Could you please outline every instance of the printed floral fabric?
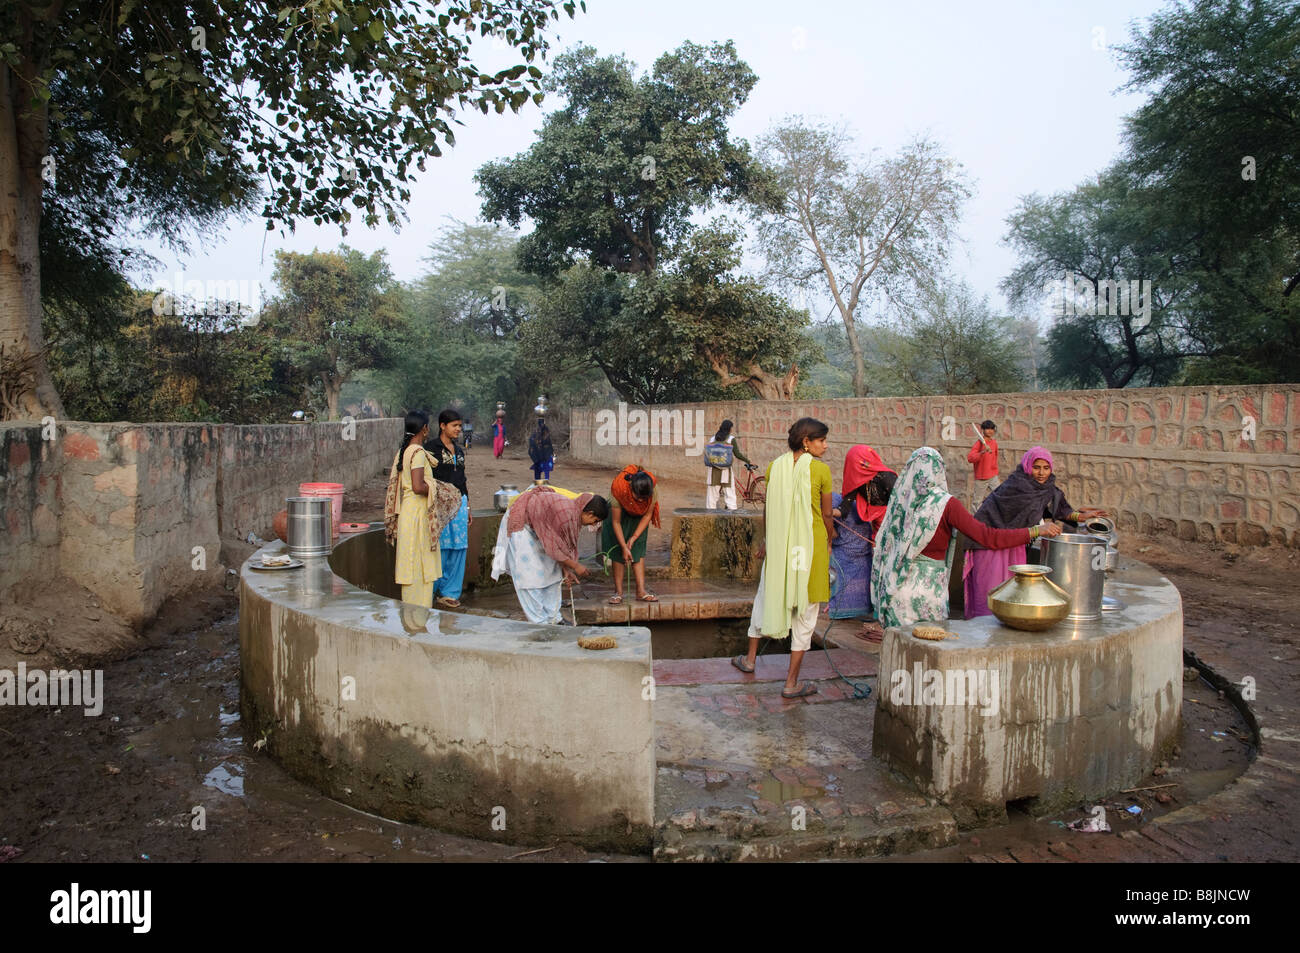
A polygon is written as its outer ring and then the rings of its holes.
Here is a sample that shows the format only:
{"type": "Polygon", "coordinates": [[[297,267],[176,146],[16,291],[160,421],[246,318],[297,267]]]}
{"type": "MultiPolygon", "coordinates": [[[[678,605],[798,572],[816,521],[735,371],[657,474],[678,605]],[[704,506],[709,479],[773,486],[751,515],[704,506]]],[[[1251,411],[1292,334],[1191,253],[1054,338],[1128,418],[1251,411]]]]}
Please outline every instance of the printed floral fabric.
{"type": "Polygon", "coordinates": [[[948,566],[944,563],[923,556],[922,551],[938,529],[951,494],[947,491],[946,472],[941,456],[934,448],[923,447],[913,452],[899,477],[887,508],[878,538],[872,568],[871,595],[879,619],[884,626],[905,626],[921,621],[942,621],[947,619],[948,566]]]}

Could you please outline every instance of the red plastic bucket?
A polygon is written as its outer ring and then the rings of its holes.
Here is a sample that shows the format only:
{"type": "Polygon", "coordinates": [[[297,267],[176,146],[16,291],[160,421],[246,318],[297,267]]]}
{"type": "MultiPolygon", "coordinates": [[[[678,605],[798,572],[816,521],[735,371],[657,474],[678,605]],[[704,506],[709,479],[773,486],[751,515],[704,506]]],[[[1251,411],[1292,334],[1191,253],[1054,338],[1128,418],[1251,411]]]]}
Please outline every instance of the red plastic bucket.
{"type": "Polygon", "coordinates": [[[300,496],[308,496],[327,497],[331,498],[332,520],[332,535],[338,537],[343,505],[344,485],[335,483],[302,483],[299,487],[300,496]]]}

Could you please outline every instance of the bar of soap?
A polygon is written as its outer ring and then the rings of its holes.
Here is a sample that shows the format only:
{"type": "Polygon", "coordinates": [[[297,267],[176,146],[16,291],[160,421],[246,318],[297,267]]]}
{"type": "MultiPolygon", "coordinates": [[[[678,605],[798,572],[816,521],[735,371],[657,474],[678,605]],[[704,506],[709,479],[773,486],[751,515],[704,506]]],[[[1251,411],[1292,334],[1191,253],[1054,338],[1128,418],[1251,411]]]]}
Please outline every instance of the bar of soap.
{"type": "Polygon", "coordinates": [[[602,635],[600,636],[585,636],[579,637],[578,642],[579,647],[586,649],[596,650],[603,649],[611,649],[617,647],[617,641],[615,637],[610,635],[602,635]]]}
{"type": "Polygon", "coordinates": [[[286,566],[292,563],[292,557],[288,555],[274,555],[264,554],[262,557],[262,564],[265,566],[286,566]]]}

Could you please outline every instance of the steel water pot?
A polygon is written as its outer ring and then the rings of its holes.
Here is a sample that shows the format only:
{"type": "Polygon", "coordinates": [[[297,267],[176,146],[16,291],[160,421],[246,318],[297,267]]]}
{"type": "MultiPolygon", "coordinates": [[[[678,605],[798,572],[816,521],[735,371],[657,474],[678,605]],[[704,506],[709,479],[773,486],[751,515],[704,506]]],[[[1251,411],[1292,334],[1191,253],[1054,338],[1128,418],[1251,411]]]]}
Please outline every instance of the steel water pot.
{"type": "Polygon", "coordinates": [[[505,484],[507,485],[501,485],[500,489],[493,494],[493,503],[498,512],[505,513],[513,500],[520,492],[516,485],[505,484]]]}
{"type": "Polygon", "coordinates": [[[330,497],[296,497],[286,499],[287,519],[286,540],[290,554],[299,557],[329,556],[332,548],[332,507],[330,497]]]}
{"type": "Polygon", "coordinates": [[[1108,548],[1104,539],[1088,534],[1064,534],[1054,537],[1044,537],[1039,540],[1042,563],[1052,568],[1052,580],[1070,597],[1071,609],[1065,620],[1074,622],[1092,621],[1100,619],[1108,548]]]}

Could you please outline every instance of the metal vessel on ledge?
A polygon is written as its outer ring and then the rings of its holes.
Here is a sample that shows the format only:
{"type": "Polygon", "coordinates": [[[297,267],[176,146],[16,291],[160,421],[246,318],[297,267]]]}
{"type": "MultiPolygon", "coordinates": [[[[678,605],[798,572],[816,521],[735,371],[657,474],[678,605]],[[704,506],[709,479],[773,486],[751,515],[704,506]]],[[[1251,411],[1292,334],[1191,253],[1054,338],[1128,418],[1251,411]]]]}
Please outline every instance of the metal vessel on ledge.
{"type": "Polygon", "coordinates": [[[512,502],[520,494],[517,485],[509,484],[504,484],[493,495],[493,502],[496,509],[501,513],[505,513],[512,502]]]}
{"type": "Polygon", "coordinates": [[[1045,565],[1022,564],[1007,567],[1014,576],[989,592],[987,602],[993,614],[1006,626],[1029,631],[1040,631],[1053,627],[1070,613],[1071,601],[1067,593],[1047,578],[1052,569],[1045,565]]]}

